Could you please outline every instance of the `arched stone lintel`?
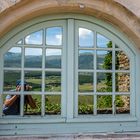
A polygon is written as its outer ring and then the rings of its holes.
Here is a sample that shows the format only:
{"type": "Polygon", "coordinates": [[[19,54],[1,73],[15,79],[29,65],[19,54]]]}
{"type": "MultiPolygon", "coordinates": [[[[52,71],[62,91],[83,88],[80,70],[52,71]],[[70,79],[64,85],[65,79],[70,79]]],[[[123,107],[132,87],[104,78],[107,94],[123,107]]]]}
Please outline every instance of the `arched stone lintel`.
{"type": "Polygon", "coordinates": [[[137,47],[140,48],[140,22],[139,18],[134,15],[134,14],[119,3],[118,3],[113,0],[81,0],[44,0],[22,0],[15,5],[4,11],[0,14],[0,37],[2,37],[12,29],[17,26],[25,22],[34,18],[42,15],[46,15],[64,13],[72,13],[88,15],[96,17],[110,23],[111,24],[115,26],[119,30],[125,34],[126,34],[129,39],[134,42],[137,47]]]}

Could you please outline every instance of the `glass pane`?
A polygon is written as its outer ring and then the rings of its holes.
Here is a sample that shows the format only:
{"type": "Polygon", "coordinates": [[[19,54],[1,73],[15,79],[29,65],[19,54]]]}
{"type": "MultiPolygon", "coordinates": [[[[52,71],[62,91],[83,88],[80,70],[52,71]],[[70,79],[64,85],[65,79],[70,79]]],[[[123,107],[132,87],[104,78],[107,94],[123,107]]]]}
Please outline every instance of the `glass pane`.
{"type": "Polygon", "coordinates": [[[79,84],[78,91],[81,92],[93,92],[93,81],[94,77],[93,79],[93,73],[85,72],[79,72],[79,84]]]}
{"type": "Polygon", "coordinates": [[[126,95],[128,96],[124,95],[117,95],[115,98],[116,112],[116,114],[129,114],[130,112],[130,96],[126,95]]]}
{"type": "Polygon", "coordinates": [[[24,115],[41,115],[41,96],[39,95],[25,95],[24,98],[24,115]]]}
{"type": "Polygon", "coordinates": [[[20,115],[20,95],[3,95],[3,115],[20,115]],[[10,100],[14,100],[14,101],[10,106],[9,103],[10,100]]]}
{"type": "Polygon", "coordinates": [[[118,48],[116,49],[121,48],[119,46],[115,44],[115,48],[118,48]]]}
{"type": "Polygon", "coordinates": [[[112,114],[112,96],[110,95],[98,95],[97,98],[97,114],[112,114]]]}
{"type": "Polygon", "coordinates": [[[45,79],[46,77],[45,82],[45,91],[52,92],[53,91],[60,92],[61,90],[61,72],[46,72],[46,73],[45,77],[46,75],[45,79]]]}
{"type": "Polygon", "coordinates": [[[61,96],[59,95],[47,95],[45,98],[45,114],[50,115],[60,115],[61,113],[61,96]]]}
{"type": "Polygon", "coordinates": [[[93,110],[94,100],[93,96],[89,95],[85,96],[87,95],[79,95],[78,98],[78,114],[93,114],[93,110]]]}
{"type": "Polygon", "coordinates": [[[16,44],[20,45],[23,44],[23,40],[19,40],[16,44]]]}
{"type": "Polygon", "coordinates": [[[38,71],[25,71],[25,80],[30,87],[29,90],[32,91],[41,91],[42,79],[42,72],[38,71]]]}
{"type": "Polygon", "coordinates": [[[16,91],[16,84],[17,80],[21,79],[21,71],[17,71],[13,70],[15,71],[10,70],[12,71],[8,70],[10,71],[6,70],[4,72],[4,88],[3,86],[5,92],[6,91],[16,91]]]}
{"type": "Polygon", "coordinates": [[[97,34],[97,47],[106,48],[112,48],[112,43],[109,39],[104,36],[100,34],[97,34]]]}
{"type": "Polygon", "coordinates": [[[26,36],[25,39],[25,44],[39,45],[43,44],[43,31],[41,30],[39,31],[38,31],[26,36]]]}
{"type": "Polygon", "coordinates": [[[112,92],[112,73],[97,73],[97,92],[112,92]]]}
{"type": "Polygon", "coordinates": [[[7,50],[9,51],[5,53],[4,58],[4,67],[17,67],[15,68],[20,67],[21,67],[21,48],[19,47],[13,47],[9,50],[7,50]]]}
{"type": "Polygon", "coordinates": [[[116,65],[115,63],[116,69],[117,70],[129,70],[130,68],[130,63],[129,59],[126,54],[122,51],[116,51],[115,53],[115,57],[116,65]]]}
{"type": "Polygon", "coordinates": [[[93,62],[94,64],[94,51],[86,50],[80,50],[79,53],[79,69],[93,69],[94,67],[93,62]]]}
{"type": "Polygon", "coordinates": [[[48,68],[61,68],[61,49],[46,49],[46,60],[45,67],[48,68]]]}
{"type": "Polygon", "coordinates": [[[25,48],[25,67],[28,68],[41,68],[42,66],[42,49],[38,48],[25,48]]]}
{"type": "Polygon", "coordinates": [[[116,91],[119,92],[130,92],[130,74],[128,73],[117,73],[115,74],[116,76],[116,91]]]}
{"type": "Polygon", "coordinates": [[[94,35],[93,31],[89,30],[85,28],[79,28],[79,46],[82,47],[93,47],[94,45],[94,35]]]}
{"type": "Polygon", "coordinates": [[[52,28],[47,28],[46,31],[46,44],[49,45],[62,45],[62,27],[50,27],[52,28]]]}
{"type": "Polygon", "coordinates": [[[97,69],[101,69],[99,70],[106,69],[111,70],[112,68],[112,51],[97,51],[97,69]]]}

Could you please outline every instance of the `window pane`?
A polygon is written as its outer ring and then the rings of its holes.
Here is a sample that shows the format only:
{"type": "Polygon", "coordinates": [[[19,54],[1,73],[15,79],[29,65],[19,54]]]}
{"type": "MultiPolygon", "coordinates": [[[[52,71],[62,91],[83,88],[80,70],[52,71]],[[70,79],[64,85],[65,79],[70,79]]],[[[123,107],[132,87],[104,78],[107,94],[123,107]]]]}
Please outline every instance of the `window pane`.
{"type": "Polygon", "coordinates": [[[25,95],[24,98],[24,115],[41,115],[41,96],[39,95],[25,95]]]}
{"type": "Polygon", "coordinates": [[[38,31],[26,36],[25,39],[25,44],[28,44],[39,45],[43,44],[43,31],[41,30],[39,31],[38,31]]]}
{"type": "Polygon", "coordinates": [[[17,67],[15,68],[20,67],[21,67],[21,48],[19,47],[13,47],[9,50],[7,51],[9,52],[5,53],[4,58],[4,67],[17,67]]]}
{"type": "Polygon", "coordinates": [[[97,98],[97,114],[112,114],[112,96],[110,95],[98,95],[97,98]]]}
{"type": "Polygon", "coordinates": [[[129,59],[126,54],[122,51],[116,51],[115,54],[116,65],[115,63],[116,67],[116,70],[129,70],[130,68],[130,64],[129,59]]]}
{"type": "Polygon", "coordinates": [[[45,82],[45,91],[52,92],[53,91],[60,92],[61,90],[61,72],[46,72],[46,73],[45,77],[46,75],[45,79],[46,77],[45,82]]]}
{"type": "Polygon", "coordinates": [[[97,34],[97,47],[106,48],[112,48],[112,43],[109,39],[104,36],[100,34],[97,34]]]}
{"type": "Polygon", "coordinates": [[[20,115],[20,95],[3,95],[3,102],[4,100],[3,107],[3,115],[20,115]],[[6,102],[7,102],[13,98],[14,100],[13,104],[12,104],[9,106],[7,106],[6,102]]]}
{"type": "Polygon", "coordinates": [[[47,95],[45,98],[45,114],[50,115],[60,115],[61,113],[61,96],[59,95],[47,95]]]}
{"type": "Polygon", "coordinates": [[[93,47],[94,45],[94,35],[93,31],[89,30],[85,28],[79,28],[79,46],[82,47],[93,47]]]}
{"type": "Polygon", "coordinates": [[[79,87],[78,91],[81,92],[93,92],[93,73],[85,72],[79,72],[79,85],[78,89],[79,87]]]}
{"type": "Polygon", "coordinates": [[[46,63],[45,64],[46,68],[61,68],[61,49],[46,49],[46,63]]]}
{"type": "Polygon", "coordinates": [[[116,91],[119,92],[130,92],[130,74],[128,73],[116,73],[116,91]]]}
{"type": "Polygon", "coordinates": [[[97,92],[112,92],[112,73],[97,73],[97,92]]]}
{"type": "Polygon", "coordinates": [[[130,112],[130,96],[121,95],[117,95],[115,98],[116,110],[116,114],[129,114],[130,112]]]}
{"type": "Polygon", "coordinates": [[[85,96],[86,95],[79,95],[78,98],[78,114],[93,114],[93,109],[94,101],[93,103],[94,100],[93,96],[89,95],[85,96]]]}
{"type": "Polygon", "coordinates": [[[42,72],[38,71],[25,71],[25,82],[26,80],[27,84],[30,84],[28,85],[32,87],[28,90],[33,91],[41,91],[42,77],[42,72]]]}
{"type": "Polygon", "coordinates": [[[41,68],[42,66],[42,49],[36,48],[26,48],[25,51],[25,67],[28,68],[41,68]]]}
{"type": "Polygon", "coordinates": [[[112,51],[97,51],[97,69],[106,69],[111,70],[112,68],[112,51]]]}
{"type": "Polygon", "coordinates": [[[47,28],[46,31],[46,44],[49,45],[62,45],[62,28],[60,27],[54,27],[50,28],[47,28]]]}
{"type": "Polygon", "coordinates": [[[23,39],[19,40],[16,44],[20,45],[23,44],[23,40],[21,40],[23,39]]]}
{"type": "Polygon", "coordinates": [[[21,71],[14,71],[10,70],[12,71],[8,70],[10,71],[6,70],[4,72],[4,91],[15,91],[16,89],[16,84],[17,80],[21,79],[21,71]]]}
{"type": "Polygon", "coordinates": [[[94,67],[93,62],[94,64],[94,51],[86,50],[80,50],[79,53],[79,69],[93,69],[94,67]]]}

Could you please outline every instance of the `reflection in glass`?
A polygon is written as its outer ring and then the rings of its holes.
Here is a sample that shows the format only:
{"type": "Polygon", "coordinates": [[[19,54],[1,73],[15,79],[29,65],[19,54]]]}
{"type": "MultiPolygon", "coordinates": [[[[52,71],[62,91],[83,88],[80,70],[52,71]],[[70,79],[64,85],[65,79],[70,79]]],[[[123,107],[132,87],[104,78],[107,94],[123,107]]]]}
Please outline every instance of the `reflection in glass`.
{"type": "Polygon", "coordinates": [[[115,74],[116,78],[116,92],[130,92],[130,74],[128,73],[119,73],[121,72],[115,74]]]}
{"type": "Polygon", "coordinates": [[[104,36],[100,34],[97,34],[97,47],[106,48],[112,48],[112,43],[109,39],[104,36]]]}
{"type": "Polygon", "coordinates": [[[112,114],[112,95],[98,95],[97,98],[97,114],[112,114]]]}
{"type": "Polygon", "coordinates": [[[94,45],[94,35],[93,31],[89,30],[85,28],[79,28],[79,46],[82,47],[93,47],[94,45]]]}
{"type": "Polygon", "coordinates": [[[130,112],[130,96],[126,95],[128,96],[124,95],[117,95],[115,98],[116,112],[116,114],[129,114],[130,112]]]}
{"type": "Polygon", "coordinates": [[[3,101],[3,115],[20,115],[20,95],[4,95],[6,94],[2,95],[3,101]],[[9,102],[13,97],[15,99],[13,103],[8,107],[7,106],[5,103],[5,102],[9,102]]]}
{"type": "Polygon", "coordinates": [[[46,31],[46,44],[49,45],[62,45],[62,27],[50,27],[52,28],[47,28],[46,31]]]}
{"type": "Polygon", "coordinates": [[[17,67],[15,68],[20,67],[21,67],[21,48],[19,47],[13,47],[9,50],[7,50],[9,51],[5,53],[4,58],[4,67],[17,67]]]}
{"type": "Polygon", "coordinates": [[[79,84],[78,88],[79,92],[93,92],[93,73],[85,72],[79,72],[79,84]]]}
{"type": "Polygon", "coordinates": [[[23,44],[23,40],[19,40],[16,44],[20,45],[23,44]]]}
{"type": "Polygon", "coordinates": [[[43,44],[43,31],[41,30],[36,32],[35,32],[25,37],[25,44],[39,45],[43,44]]]}
{"type": "Polygon", "coordinates": [[[93,68],[94,64],[93,66],[94,58],[94,51],[88,50],[80,50],[79,53],[79,69],[93,69],[93,68]]]}
{"type": "Polygon", "coordinates": [[[46,73],[45,77],[46,75],[45,79],[46,77],[45,82],[45,91],[52,92],[53,91],[60,92],[61,90],[61,72],[46,72],[46,73]]]}
{"type": "Polygon", "coordinates": [[[45,114],[50,115],[60,115],[61,113],[61,95],[48,95],[46,96],[45,97],[45,114]]]}
{"type": "Polygon", "coordinates": [[[97,73],[97,92],[112,92],[112,73],[97,73]]]}
{"type": "Polygon", "coordinates": [[[111,70],[112,68],[112,51],[97,51],[97,69],[106,69],[111,70]]]}
{"type": "Polygon", "coordinates": [[[29,86],[33,87],[29,90],[32,91],[41,91],[42,77],[42,72],[40,71],[25,71],[25,75],[24,73],[25,77],[26,78],[24,78],[27,83],[28,85],[29,83],[29,86]]]}
{"type": "Polygon", "coordinates": [[[126,54],[122,51],[116,51],[115,53],[115,57],[116,65],[115,63],[116,69],[117,70],[129,70],[130,68],[130,63],[129,59],[126,54]]]}
{"type": "Polygon", "coordinates": [[[42,66],[42,49],[38,48],[25,48],[25,67],[28,68],[41,68],[42,66]]]}
{"type": "Polygon", "coordinates": [[[16,87],[16,84],[17,80],[21,79],[21,71],[17,71],[13,70],[15,71],[9,70],[5,70],[4,73],[4,91],[15,91],[16,87]]]}
{"type": "Polygon", "coordinates": [[[41,96],[39,95],[24,95],[24,115],[41,115],[41,96]]]}
{"type": "Polygon", "coordinates": [[[78,98],[78,112],[79,116],[80,114],[84,115],[83,114],[85,115],[86,114],[93,114],[93,109],[94,101],[93,96],[89,95],[79,95],[78,98]]]}
{"type": "Polygon", "coordinates": [[[61,49],[46,49],[46,63],[45,64],[46,68],[61,68],[61,49]]]}

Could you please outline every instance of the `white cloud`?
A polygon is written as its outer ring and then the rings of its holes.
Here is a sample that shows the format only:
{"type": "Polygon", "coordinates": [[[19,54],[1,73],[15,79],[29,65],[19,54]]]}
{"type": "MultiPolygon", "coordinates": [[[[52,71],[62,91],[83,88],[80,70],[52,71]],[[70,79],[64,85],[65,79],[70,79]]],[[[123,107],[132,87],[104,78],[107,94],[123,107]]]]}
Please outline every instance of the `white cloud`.
{"type": "Polygon", "coordinates": [[[46,49],[46,56],[57,55],[61,55],[61,49],[46,49]]]}
{"type": "Polygon", "coordinates": [[[86,36],[93,35],[93,32],[90,30],[83,28],[79,28],[79,37],[85,38],[86,36]]]}

